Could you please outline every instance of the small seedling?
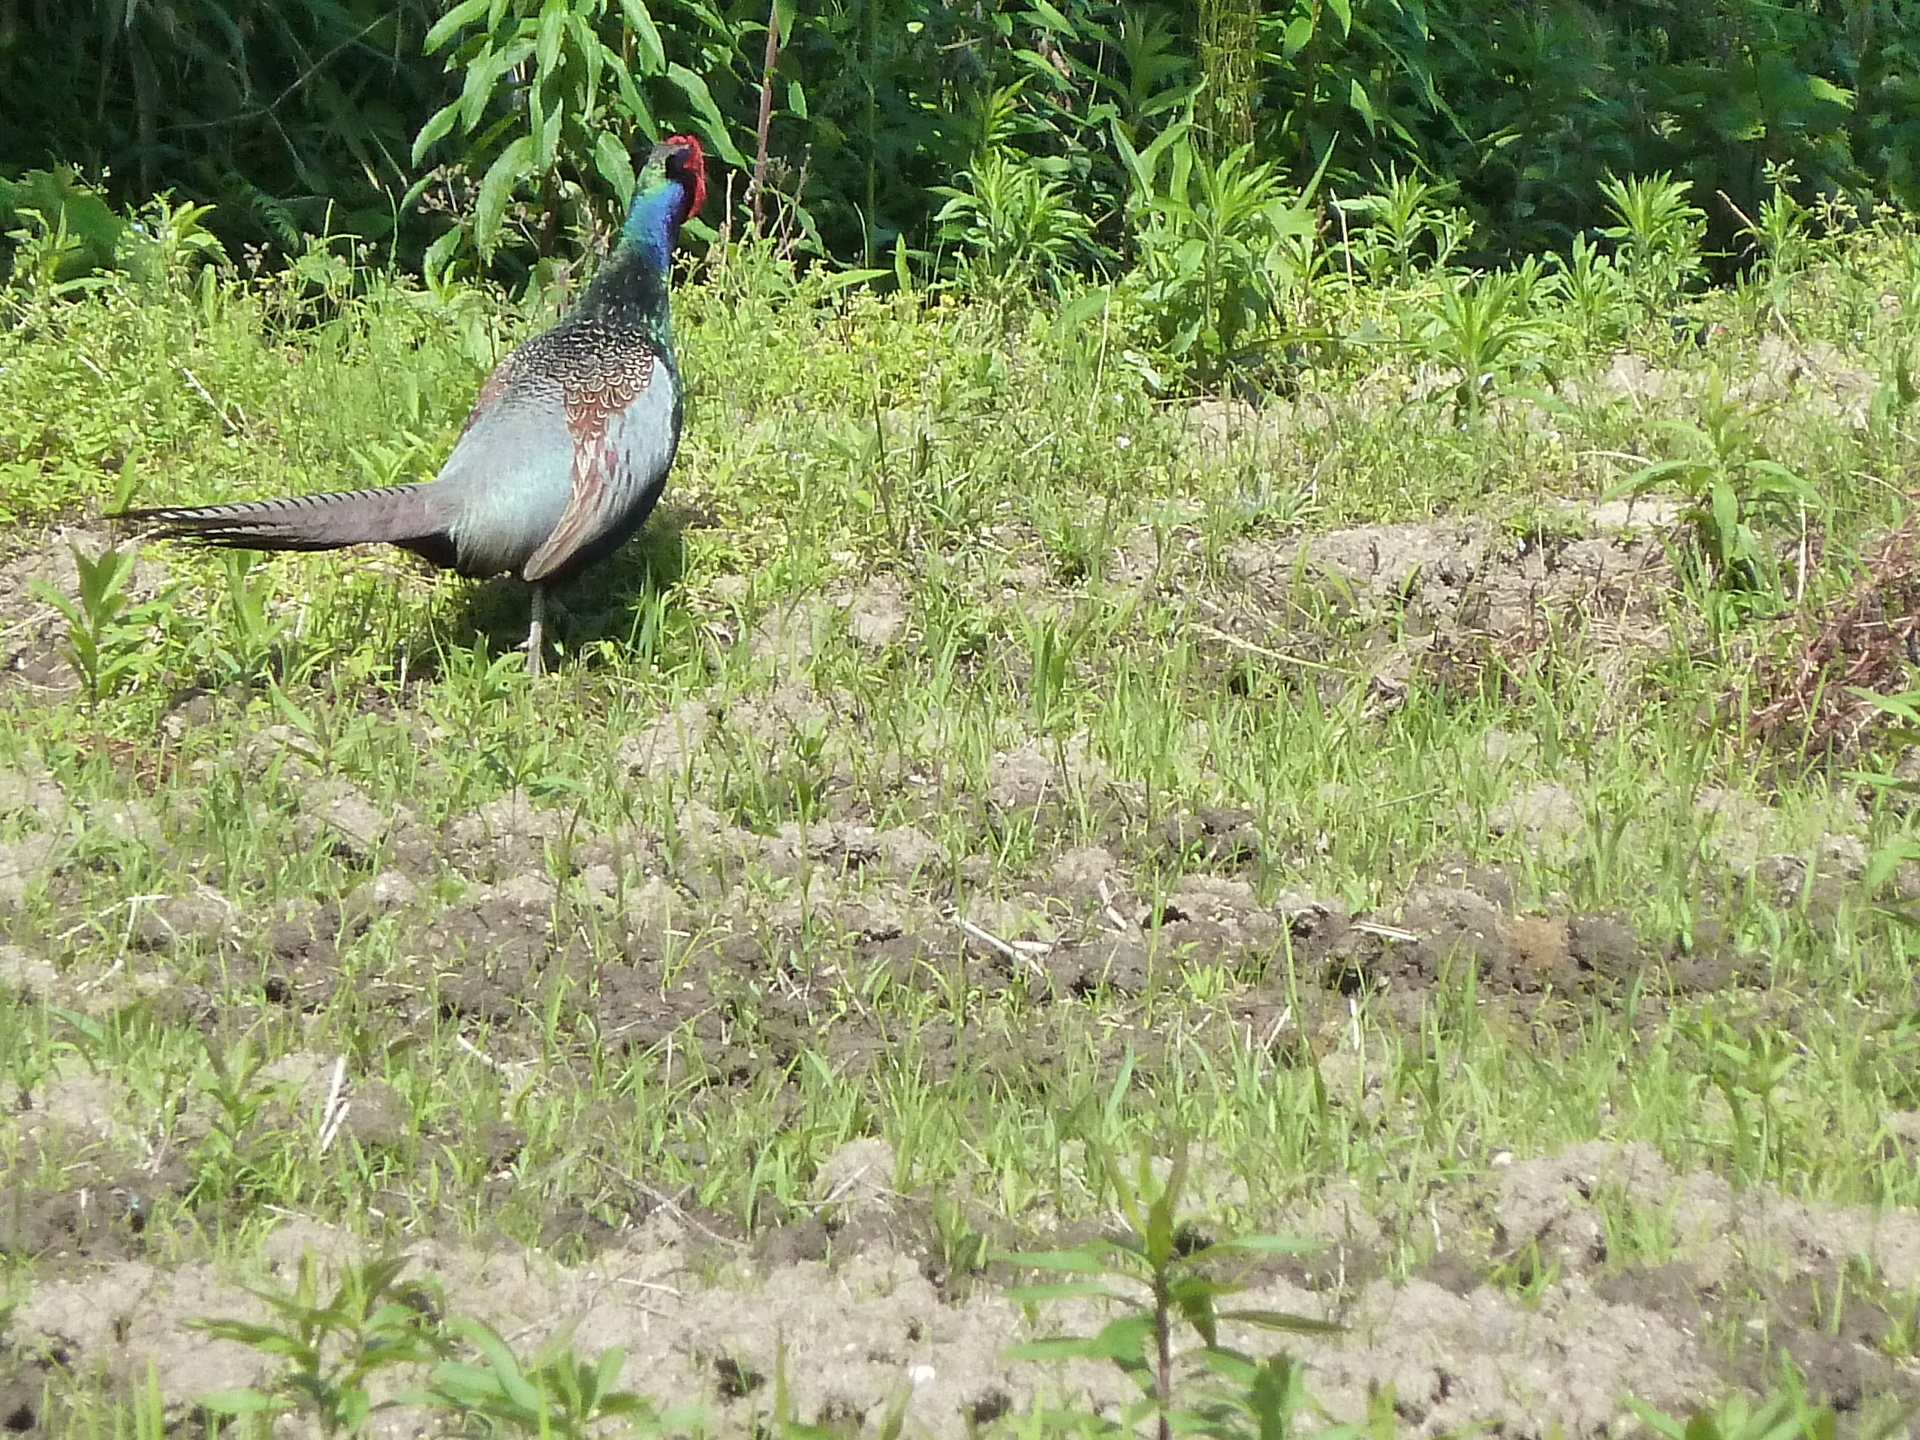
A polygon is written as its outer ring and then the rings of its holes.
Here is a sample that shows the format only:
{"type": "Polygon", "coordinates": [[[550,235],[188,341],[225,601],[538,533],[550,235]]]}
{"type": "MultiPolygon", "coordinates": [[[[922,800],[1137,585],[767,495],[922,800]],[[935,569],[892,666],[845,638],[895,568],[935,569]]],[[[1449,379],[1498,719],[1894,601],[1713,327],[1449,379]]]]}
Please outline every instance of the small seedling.
{"type": "Polygon", "coordinates": [[[943,1193],[935,1196],[931,1206],[932,1225],[937,1238],[949,1290],[965,1277],[971,1277],[983,1270],[991,1256],[991,1244],[988,1236],[975,1227],[961,1203],[943,1193]]]}
{"type": "Polygon", "coordinates": [[[1828,1408],[1809,1404],[1802,1396],[1788,1393],[1754,1406],[1744,1394],[1734,1393],[1712,1409],[1696,1409],[1683,1420],[1632,1399],[1627,1402],[1635,1414],[1663,1440],[1831,1440],[1835,1433],[1835,1414],[1828,1408]]]}
{"type": "Polygon", "coordinates": [[[222,551],[218,562],[225,584],[229,632],[224,645],[216,641],[216,657],[233,679],[248,679],[268,668],[280,638],[279,627],[268,607],[272,592],[271,578],[259,567],[259,553],[241,550],[222,551]]]}
{"type": "Polygon", "coordinates": [[[650,1436],[678,1432],[696,1418],[693,1411],[660,1412],[649,1398],[615,1387],[625,1359],[625,1350],[615,1346],[594,1359],[583,1358],[573,1351],[571,1324],[556,1332],[522,1364],[502,1337],[490,1327],[476,1320],[454,1319],[446,1330],[473,1345],[483,1363],[448,1361],[436,1367],[431,1388],[423,1398],[436,1405],[483,1422],[492,1430],[538,1436],[545,1440],[580,1440],[601,1421],[624,1420],[630,1433],[650,1436]]]}
{"type": "Polygon", "coordinates": [[[134,1440],[165,1440],[167,1430],[164,1399],[160,1387],[157,1369],[153,1361],[149,1360],[145,1385],[133,1397],[132,1427],[134,1440]]]}
{"type": "Polygon", "coordinates": [[[1789,1033],[1768,1028],[1747,1033],[1709,1013],[1690,1026],[1702,1047],[1705,1076],[1727,1102],[1730,1119],[1732,1171],[1739,1183],[1781,1178],[1776,1172],[1786,1164],[1790,1151],[1781,1132],[1785,1117],[1776,1095],[1805,1057],[1802,1048],[1789,1033]]]}
{"type": "Polygon", "coordinates": [[[55,608],[67,623],[66,655],[82,682],[89,704],[95,706],[139,670],[150,651],[148,632],[163,603],[158,600],[136,605],[125,590],[136,560],[132,553],[110,548],[91,559],[75,548],[73,554],[79,586],[78,598],[70,599],[43,581],[34,581],[34,596],[55,608]]]}
{"type": "Polygon", "coordinates": [[[312,1415],[326,1436],[357,1433],[372,1413],[404,1402],[404,1397],[375,1401],[369,1382],[380,1372],[432,1363],[447,1354],[448,1341],[436,1318],[437,1298],[429,1282],[400,1282],[406,1256],[387,1257],[345,1267],[332,1298],[320,1302],[317,1264],[310,1252],[303,1254],[292,1291],[251,1290],[268,1306],[272,1317],[264,1323],[222,1318],[189,1322],[214,1337],[242,1344],[286,1362],[282,1375],[271,1389],[240,1388],[202,1396],[200,1406],[213,1416],[280,1415],[303,1409],[312,1415]]]}
{"type": "Polygon", "coordinates": [[[1030,702],[1034,725],[1040,732],[1049,733],[1056,729],[1068,710],[1066,694],[1072,675],[1072,659],[1078,637],[1064,633],[1056,618],[1049,616],[1030,617],[1022,610],[1017,617],[1031,659],[1030,702]]]}
{"type": "Polygon", "coordinates": [[[1185,1143],[1177,1147],[1164,1181],[1155,1177],[1150,1153],[1143,1152],[1131,1178],[1102,1150],[1097,1150],[1131,1233],[1117,1239],[1097,1239],[1067,1250],[1009,1255],[1010,1263],[1077,1278],[1013,1288],[1010,1293],[1025,1304],[1072,1298],[1102,1298],[1127,1308],[1092,1337],[1053,1337],[1013,1347],[1012,1357],[1033,1360],[1088,1359],[1111,1361],[1139,1388],[1142,1397],[1124,1409],[1119,1431],[1132,1436],[1151,1422],[1158,1440],[1198,1428],[1208,1412],[1181,1401],[1180,1392],[1193,1381],[1210,1375],[1242,1386],[1234,1401],[1256,1415],[1283,1405],[1293,1388],[1291,1367],[1257,1363],[1220,1343],[1220,1324],[1232,1322],[1272,1331],[1314,1335],[1337,1333],[1340,1327],[1317,1319],[1261,1309],[1221,1309],[1218,1302],[1245,1289],[1241,1281],[1218,1279],[1219,1266],[1232,1258],[1261,1254],[1299,1254],[1313,1249],[1308,1243],[1280,1235],[1252,1235],[1205,1243],[1178,1212],[1188,1173],[1185,1143]],[[1201,1342],[1195,1349],[1176,1349],[1177,1333],[1190,1328],[1201,1342]]]}
{"type": "Polygon", "coordinates": [[[807,1424],[799,1419],[788,1378],[787,1346],[783,1338],[776,1351],[771,1413],[765,1425],[756,1430],[770,1440],[839,1440],[836,1432],[823,1426],[807,1424]]]}
{"type": "Polygon", "coordinates": [[[276,1086],[259,1078],[265,1057],[249,1042],[241,1039],[228,1054],[206,1044],[207,1072],[199,1086],[216,1109],[207,1131],[191,1152],[196,1179],[188,1200],[225,1196],[257,1196],[274,1191],[274,1177],[263,1172],[267,1148],[261,1144],[260,1121],[265,1108],[276,1096],[276,1086]]]}

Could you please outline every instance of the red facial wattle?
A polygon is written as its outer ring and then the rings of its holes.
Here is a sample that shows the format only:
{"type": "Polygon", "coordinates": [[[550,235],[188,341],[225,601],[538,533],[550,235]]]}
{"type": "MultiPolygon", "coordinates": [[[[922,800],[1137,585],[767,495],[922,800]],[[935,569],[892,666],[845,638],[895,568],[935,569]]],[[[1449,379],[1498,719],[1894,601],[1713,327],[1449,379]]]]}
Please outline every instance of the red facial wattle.
{"type": "Polygon", "coordinates": [[[685,147],[686,153],[683,162],[691,178],[691,192],[685,215],[688,219],[698,213],[702,207],[706,194],[706,181],[703,150],[698,138],[688,135],[673,135],[666,138],[665,144],[685,147]]]}

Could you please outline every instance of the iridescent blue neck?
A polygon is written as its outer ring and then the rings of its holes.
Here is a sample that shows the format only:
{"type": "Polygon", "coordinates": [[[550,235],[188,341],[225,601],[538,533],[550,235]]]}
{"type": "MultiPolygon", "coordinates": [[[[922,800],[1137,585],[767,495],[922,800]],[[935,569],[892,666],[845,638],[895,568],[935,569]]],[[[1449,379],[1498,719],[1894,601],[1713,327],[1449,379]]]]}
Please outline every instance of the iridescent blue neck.
{"type": "Polygon", "coordinates": [[[677,181],[664,180],[636,196],[622,229],[623,247],[639,258],[644,268],[655,275],[664,275],[669,265],[679,220],[685,204],[685,191],[677,181]]]}

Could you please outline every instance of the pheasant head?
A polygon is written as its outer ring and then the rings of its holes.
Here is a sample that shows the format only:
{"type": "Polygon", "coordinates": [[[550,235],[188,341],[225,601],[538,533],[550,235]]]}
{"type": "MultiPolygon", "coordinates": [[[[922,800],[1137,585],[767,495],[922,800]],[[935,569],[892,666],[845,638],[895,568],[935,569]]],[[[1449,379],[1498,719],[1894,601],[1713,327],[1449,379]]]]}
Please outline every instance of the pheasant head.
{"type": "Polygon", "coordinates": [[[663,270],[682,224],[701,209],[706,193],[705,159],[699,140],[691,136],[675,135],[654,146],[638,178],[633,202],[623,229],[623,239],[628,246],[663,270]]]}

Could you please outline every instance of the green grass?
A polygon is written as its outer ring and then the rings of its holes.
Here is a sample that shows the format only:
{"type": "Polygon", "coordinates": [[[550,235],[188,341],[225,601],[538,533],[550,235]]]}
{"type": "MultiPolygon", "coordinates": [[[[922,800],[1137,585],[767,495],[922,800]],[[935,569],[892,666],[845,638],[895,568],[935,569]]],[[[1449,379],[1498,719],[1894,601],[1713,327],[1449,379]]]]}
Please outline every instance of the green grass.
{"type": "MultiPolygon", "coordinates": [[[[1915,1108],[1911,930],[1850,876],[1820,905],[1747,884],[1699,797],[1721,789],[1773,808],[1755,854],[1811,856],[1834,833],[1870,852],[1905,832],[1897,804],[1858,797],[1849,769],[1886,769],[1898,748],[1838,759],[1760,751],[1737,723],[1741,676],[1783,633],[1760,619],[1714,626],[1682,586],[1658,587],[1634,650],[1573,619],[1529,650],[1371,685],[1378,659],[1432,622],[1388,604],[1367,615],[1303,572],[1280,609],[1245,578],[1246,550],[1354,524],[1480,514],[1504,537],[1587,533],[1557,502],[1588,502],[1666,446],[1689,402],[1607,398],[1594,382],[1608,358],[1565,331],[1547,427],[1511,396],[1462,416],[1405,351],[1352,346],[1294,381],[1313,395],[1213,439],[1200,409],[1150,398],[1127,360],[1123,322],[1061,330],[1047,313],[830,290],[746,255],[683,288],[676,317],[694,401],[666,512],[628,554],[562,597],[575,621],[558,673],[529,682],[512,650],[524,600],[372,554],[234,561],[154,549],[127,612],[100,614],[94,643],[115,662],[101,694],[0,689],[0,767],[48,778],[69,804],[0,815],[0,841],[50,832],[55,863],[0,921],[14,945],[58,970],[48,994],[0,993],[0,1079],[27,1090],[102,1076],[117,1127],[106,1142],[0,1121],[0,1162],[29,1193],[145,1170],[144,1255],[216,1257],[240,1270],[287,1210],[392,1243],[425,1233],[577,1247],[582,1224],[618,1225],[662,1194],[743,1235],[805,1215],[821,1160],[857,1136],[891,1143],[899,1192],[981,1207],[1021,1230],[1099,1220],[1113,1196],[1086,1153],[1188,1136],[1218,1194],[1218,1222],[1258,1228],[1334,1179],[1353,1184],[1381,1221],[1387,1273],[1413,1272],[1434,1253],[1430,1197],[1484,1179],[1498,1151],[1531,1157],[1581,1140],[1648,1141],[1671,1163],[1825,1202],[1920,1206],[1912,1161],[1880,1144],[1884,1112],[1915,1108]],[[1656,960],[1619,988],[1512,998],[1459,962],[1428,983],[1338,993],[1308,943],[1277,924],[1222,942],[1163,913],[1190,876],[1245,879],[1263,905],[1293,891],[1391,918],[1402,898],[1447,865],[1500,868],[1515,912],[1624,915],[1656,960]],[[999,899],[1004,941],[1111,940],[1104,903],[1051,876],[1058,856],[1094,844],[1114,855],[1122,921],[1143,915],[1144,979],[1055,997],[1041,950],[1024,966],[964,937],[953,915],[999,899]],[[326,1140],[325,1067],[304,1086],[286,1056],[344,1057],[348,1082],[391,1086],[391,1124],[326,1140]],[[657,773],[627,767],[621,743],[692,701],[712,716],[704,743],[657,773]],[[845,825],[922,831],[920,865],[881,880],[842,869],[845,825]],[[1494,823],[1515,798],[1551,782],[1570,793],[1583,825],[1561,846],[1494,823]],[[1209,805],[1249,811],[1255,840],[1239,859],[1155,837],[1209,805]],[[511,846],[463,840],[462,817],[517,790],[543,818],[511,846]],[[348,845],[313,818],[317,795],[360,797],[386,834],[348,845]],[[863,641],[843,607],[882,579],[903,599],[903,625],[863,641]],[[1023,745],[1057,777],[1039,805],[992,798],[1023,745]],[[898,914],[908,954],[858,934],[860,898],[898,914]],[[1343,1090],[1313,1064],[1359,1039],[1366,1074],[1343,1090]],[[1693,951],[1750,978],[1674,990],[1693,951]],[[673,923],[629,925],[629,902],[666,893],[673,923]],[[389,870],[418,892],[397,907],[368,899],[389,870]],[[1243,1015],[1291,1014],[1271,1049],[1243,1015]],[[509,918],[450,922],[476,894],[509,918]],[[288,916],[315,935],[274,946],[288,916]],[[482,888],[524,876],[519,903],[482,888]]],[[[0,501],[20,556],[53,546],[45,527],[107,507],[387,483],[431,474],[487,364],[545,311],[366,275],[363,294],[304,292],[291,280],[106,290],[70,305],[16,296],[17,325],[0,335],[0,501]]],[[[1904,513],[1912,416],[1893,402],[1854,427],[1803,396],[1753,408],[1755,434],[1830,507],[1807,603],[1845,585],[1856,546],[1904,513]]],[[[1792,286],[1784,323],[1872,377],[1889,376],[1916,336],[1920,242],[1872,234],[1792,286]]],[[[1701,352],[1658,326],[1635,347],[1689,378],[1750,376],[1769,315],[1755,292],[1722,292],[1699,307],[1721,326],[1701,352]]],[[[1660,1218],[1609,1207],[1617,1257],[1661,1260],[1675,1242],[1660,1218]]],[[[1328,290],[1355,325],[1433,294],[1328,290]]],[[[14,1254],[7,1284],[23,1293],[36,1263],[14,1254]]],[[[37,621],[36,654],[67,638],[37,621]]]]}

